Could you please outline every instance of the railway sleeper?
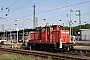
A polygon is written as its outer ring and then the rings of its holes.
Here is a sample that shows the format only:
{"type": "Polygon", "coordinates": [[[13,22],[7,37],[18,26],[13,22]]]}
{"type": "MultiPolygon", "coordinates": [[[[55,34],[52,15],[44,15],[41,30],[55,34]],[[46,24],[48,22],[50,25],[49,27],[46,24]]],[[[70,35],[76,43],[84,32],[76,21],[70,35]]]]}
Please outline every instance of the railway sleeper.
{"type": "Polygon", "coordinates": [[[73,52],[85,53],[90,53],[90,51],[88,50],[76,50],[73,52]]]}

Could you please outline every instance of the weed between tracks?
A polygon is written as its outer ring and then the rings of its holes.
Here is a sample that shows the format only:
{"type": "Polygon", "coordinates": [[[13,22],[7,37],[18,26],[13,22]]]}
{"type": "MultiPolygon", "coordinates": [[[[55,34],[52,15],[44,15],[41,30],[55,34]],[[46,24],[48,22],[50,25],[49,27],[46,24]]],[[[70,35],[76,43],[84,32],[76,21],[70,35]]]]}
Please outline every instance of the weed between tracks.
{"type": "Polygon", "coordinates": [[[0,55],[0,59],[1,58],[4,60],[34,60],[36,59],[32,57],[34,56],[26,56],[24,57],[20,55],[15,55],[3,54],[4,55],[0,55]]]}
{"type": "Polygon", "coordinates": [[[77,43],[74,45],[79,46],[90,46],[90,44],[89,43],[85,44],[87,43],[77,43]]]}
{"type": "MultiPolygon", "coordinates": [[[[15,55],[3,54],[4,55],[0,55],[0,59],[3,60],[42,60],[41,58],[32,56],[31,55],[27,56],[15,55]]],[[[44,60],[52,60],[50,57],[46,59],[43,59],[44,60]]]]}
{"type": "Polygon", "coordinates": [[[86,55],[82,53],[78,55],[82,57],[86,55]]]}

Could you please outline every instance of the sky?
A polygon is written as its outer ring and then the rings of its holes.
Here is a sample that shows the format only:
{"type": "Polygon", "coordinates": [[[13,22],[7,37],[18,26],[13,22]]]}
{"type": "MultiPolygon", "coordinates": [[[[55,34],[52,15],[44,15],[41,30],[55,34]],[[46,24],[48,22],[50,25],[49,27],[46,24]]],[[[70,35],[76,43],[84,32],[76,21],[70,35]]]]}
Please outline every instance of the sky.
{"type": "Polygon", "coordinates": [[[38,20],[38,26],[45,26],[46,23],[49,23],[50,25],[54,24],[58,24],[63,25],[64,23],[64,26],[69,26],[70,16],[70,10],[74,11],[72,12],[71,13],[71,19],[73,23],[73,26],[75,26],[79,25],[79,16],[77,16],[75,15],[80,13],[76,12],[76,10],[80,10],[81,12],[81,24],[85,24],[84,22],[88,23],[89,25],[90,23],[90,7],[89,9],[90,4],[90,0],[0,0],[0,23],[1,21],[0,26],[0,31],[7,30],[15,30],[17,28],[21,29],[26,28],[33,28],[33,18],[34,14],[33,13],[34,9],[33,7],[35,4],[36,8],[36,17],[38,20]],[[45,21],[42,19],[46,19],[45,21]],[[7,16],[5,15],[8,14],[7,16]],[[15,21],[16,20],[18,21],[15,21]],[[59,21],[60,20],[62,21],[59,21]],[[74,22],[75,21],[77,22],[74,22]],[[15,25],[16,24],[18,25],[15,25]]]}

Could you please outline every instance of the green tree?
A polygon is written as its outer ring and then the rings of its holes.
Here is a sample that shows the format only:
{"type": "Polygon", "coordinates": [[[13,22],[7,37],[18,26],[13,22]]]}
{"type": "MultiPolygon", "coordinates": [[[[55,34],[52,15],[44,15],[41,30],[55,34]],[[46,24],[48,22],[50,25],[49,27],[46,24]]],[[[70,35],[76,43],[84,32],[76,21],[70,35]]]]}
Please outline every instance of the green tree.
{"type": "MultiPolygon", "coordinates": [[[[73,35],[77,35],[78,33],[79,31],[80,33],[80,25],[72,27],[73,31],[74,32],[71,31],[72,34],[73,32],[73,35]]],[[[81,29],[90,29],[90,24],[86,23],[88,24],[82,25],[81,24],[81,29]]],[[[65,26],[61,29],[65,30],[69,30],[71,28],[67,26],[65,26]]]]}

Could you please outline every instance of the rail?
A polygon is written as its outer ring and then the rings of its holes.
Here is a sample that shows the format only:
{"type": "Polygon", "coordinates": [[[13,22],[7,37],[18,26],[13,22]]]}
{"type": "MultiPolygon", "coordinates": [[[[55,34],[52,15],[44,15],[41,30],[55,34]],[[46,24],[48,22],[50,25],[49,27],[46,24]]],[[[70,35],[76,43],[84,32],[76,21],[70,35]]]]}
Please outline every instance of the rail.
{"type": "Polygon", "coordinates": [[[64,59],[71,60],[69,59],[74,60],[90,60],[89,56],[87,59],[87,57],[83,57],[75,55],[66,54],[60,53],[61,54],[47,52],[39,51],[27,50],[16,49],[8,48],[0,48],[0,50],[8,52],[11,52],[21,54],[28,55],[32,55],[40,57],[48,58],[49,56],[53,59],[59,59],[57,60],[64,59]]]}

